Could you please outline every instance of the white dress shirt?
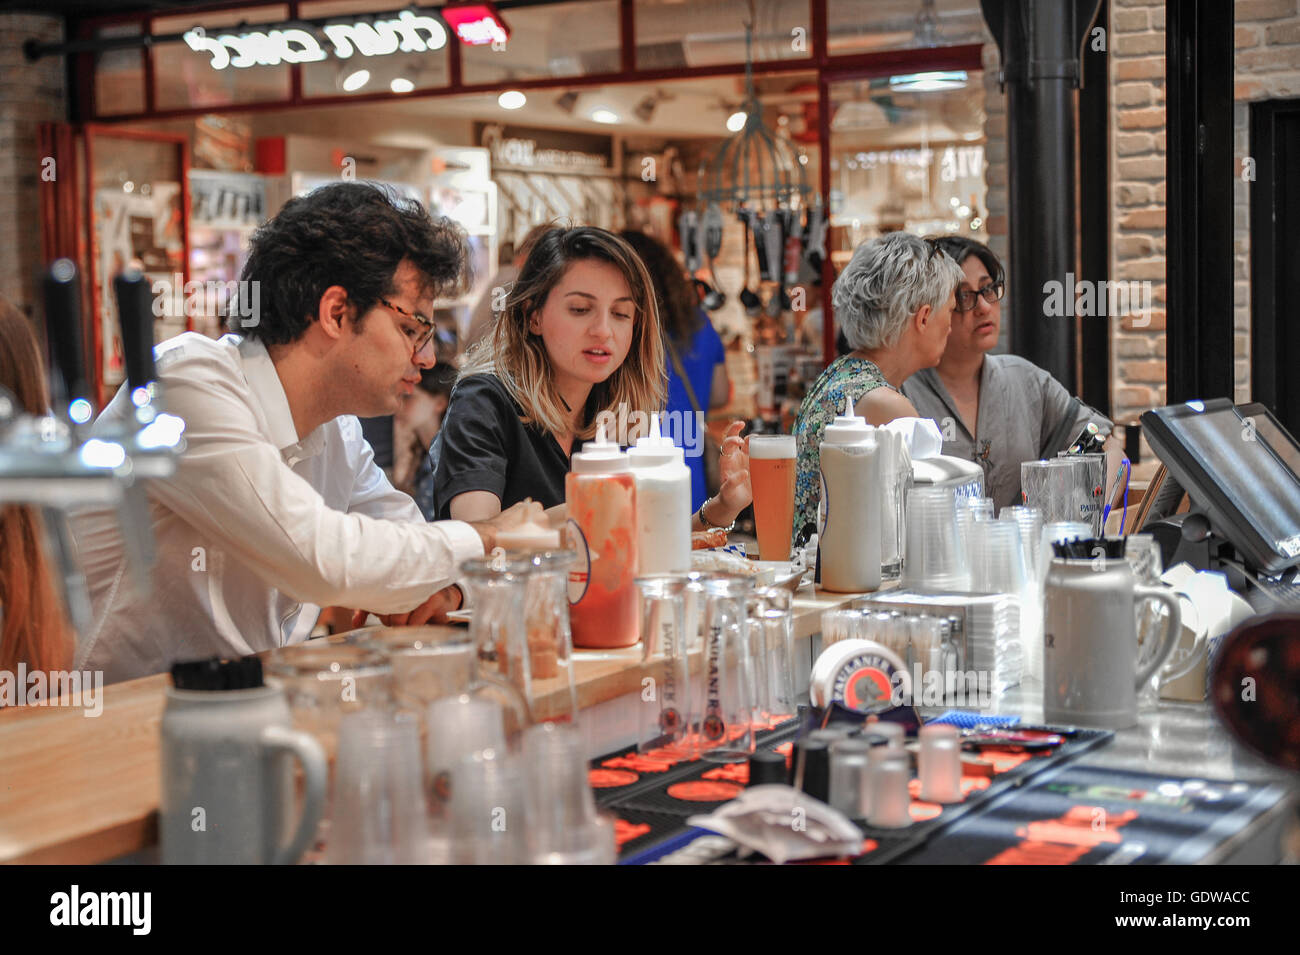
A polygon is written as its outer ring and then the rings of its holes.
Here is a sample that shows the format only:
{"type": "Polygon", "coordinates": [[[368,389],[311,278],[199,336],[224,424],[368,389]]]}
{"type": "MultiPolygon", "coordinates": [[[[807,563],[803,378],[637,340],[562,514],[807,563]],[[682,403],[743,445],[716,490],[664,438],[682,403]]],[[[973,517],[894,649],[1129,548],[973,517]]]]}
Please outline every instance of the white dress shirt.
{"type": "MultiPolygon", "coordinates": [[[[386,613],[406,613],[453,580],[460,561],[484,555],[480,536],[466,523],[455,521],[426,523],[412,498],[394,489],[376,463],[355,416],[335,417],[299,441],[282,384],[262,342],[228,335],[219,340],[188,332],[156,346],[156,365],[166,411],[184,418],[186,447],[173,478],[146,483],[155,548],[151,593],[138,594],[132,584],[114,511],[80,514],[74,525],[94,611],[94,626],[79,642],[76,667],[103,671],[106,683],[166,671],[175,662],[219,655],[237,656],[300,642],[308,638],[323,605],[339,605],[386,613]]],[[[130,415],[130,397],[124,385],[94,424],[97,431],[130,415]]]]}

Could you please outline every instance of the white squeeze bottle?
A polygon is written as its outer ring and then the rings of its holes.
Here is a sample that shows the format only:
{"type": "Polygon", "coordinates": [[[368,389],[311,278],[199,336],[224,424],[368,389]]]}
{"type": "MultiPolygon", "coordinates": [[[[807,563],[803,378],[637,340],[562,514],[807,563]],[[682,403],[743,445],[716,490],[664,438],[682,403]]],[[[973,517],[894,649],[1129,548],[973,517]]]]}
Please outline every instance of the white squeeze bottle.
{"type": "Polygon", "coordinates": [[[684,453],[669,437],[661,435],[659,416],[652,413],[649,434],[640,438],[627,452],[636,484],[639,575],[687,572],[691,567],[691,474],[684,462],[684,453]]]}
{"type": "Polygon", "coordinates": [[[844,413],[827,426],[820,447],[821,497],[819,508],[819,543],[822,587],[827,591],[849,593],[878,590],[881,582],[881,493],[880,454],[875,429],[854,413],[852,399],[847,394],[844,413]]]}

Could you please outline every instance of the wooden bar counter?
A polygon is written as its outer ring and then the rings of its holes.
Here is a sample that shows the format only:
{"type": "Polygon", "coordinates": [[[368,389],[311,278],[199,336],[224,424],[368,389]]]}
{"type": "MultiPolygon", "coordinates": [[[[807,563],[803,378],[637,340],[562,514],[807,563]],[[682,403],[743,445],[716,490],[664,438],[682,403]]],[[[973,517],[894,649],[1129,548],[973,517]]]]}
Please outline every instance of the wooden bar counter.
{"type": "MultiPolygon", "coordinates": [[[[113,860],[156,845],[160,783],[160,723],[170,676],[163,674],[102,687],[102,713],[91,717],[83,707],[11,707],[0,710],[0,863],[87,864],[113,860]]],[[[621,651],[577,651],[575,666],[579,706],[585,711],[584,724],[604,708],[616,706],[619,698],[639,699],[643,674],[639,647],[621,651]]],[[[797,645],[811,653],[810,637],[819,631],[821,612],[848,604],[855,596],[815,592],[805,586],[796,598],[794,610],[797,645]]]]}

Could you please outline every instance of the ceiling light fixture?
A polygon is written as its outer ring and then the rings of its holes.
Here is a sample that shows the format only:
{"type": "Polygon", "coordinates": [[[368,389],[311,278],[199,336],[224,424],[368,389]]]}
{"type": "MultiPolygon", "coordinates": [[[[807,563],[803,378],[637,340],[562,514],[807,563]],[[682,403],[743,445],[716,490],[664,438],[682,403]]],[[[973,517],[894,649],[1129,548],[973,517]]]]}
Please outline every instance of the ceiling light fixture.
{"type": "Polygon", "coordinates": [[[523,92],[516,90],[508,90],[501,93],[498,98],[498,105],[502,108],[508,110],[515,110],[524,106],[527,101],[527,97],[523,92]]]}
{"type": "Polygon", "coordinates": [[[746,111],[738,111],[731,114],[726,121],[726,128],[731,132],[735,133],[741,131],[745,126],[748,117],[746,111]]]}
{"type": "Polygon", "coordinates": [[[579,96],[578,92],[570,90],[565,92],[555,99],[555,103],[556,107],[567,114],[573,115],[579,96]]]}
{"type": "Polygon", "coordinates": [[[599,107],[594,109],[590,115],[591,120],[598,123],[607,124],[616,124],[621,121],[619,115],[605,107],[599,107]]]}
{"type": "Polygon", "coordinates": [[[890,90],[897,92],[924,92],[952,90],[966,88],[968,77],[967,71],[937,71],[891,76],[889,82],[890,90]]]}
{"type": "Polygon", "coordinates": [[[391,91],[399,94],[412,92],[415,88],[415,84],[410,79],[402,77],[397,77],[392,80],[390,84],[391,91]]]}
{"type": "Polygon", "coordinates": [[[342,85],[345,92],[353,92],[359,90],[369,82],[371,74],[367,69],[362,69],[349,74],[343,81],[342,85]]]}

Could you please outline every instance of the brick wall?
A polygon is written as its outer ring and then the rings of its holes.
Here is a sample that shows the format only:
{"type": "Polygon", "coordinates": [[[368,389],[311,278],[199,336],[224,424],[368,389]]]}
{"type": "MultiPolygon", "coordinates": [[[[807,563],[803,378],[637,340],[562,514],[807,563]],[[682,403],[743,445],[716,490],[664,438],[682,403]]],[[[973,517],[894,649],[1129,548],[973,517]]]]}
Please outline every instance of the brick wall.
{"type": "MultiPolygon", "coordinates": [[[[1147,409],[1165,402],[1165,180],[1165,4],[1130,0],[1112,0],[1109,41],[1112,90],[1112,279],[1151,279],[1155,304],[1149,327],[1136,329],[1129,317],[1112,326],[1113,404],[1116,420],[1128,422],[1147,409]]],[[[1235,26],[1234,152],[1239,160],[1249,152],[1247,101],[1300,95],[1300,0],[1237,0],[1234,6],[1235,26]]],[[[1249,184],[1238,175],[1234,180],[1234,249],[1235,399],[1249,400],[1249,184]]],[[[1143,462],[1134,473],[1148,478],[1156,465],[1144,443],[1143,462]]]]}
{"type": "Polygon", "coordinates": [[[0,251],[0,293],[30,314],[37,296],[36,273],[40,266],[39,188],[42,157],[38,155],[37,130],[40,122],[66,120],[64,61],[62,57],[47,57],[29,64],[22,53],[22,43],[32,37],[44,42],[59,42],[63,36],[63,24],[60,18],[34,14],[0,14],[0,251]]]}

